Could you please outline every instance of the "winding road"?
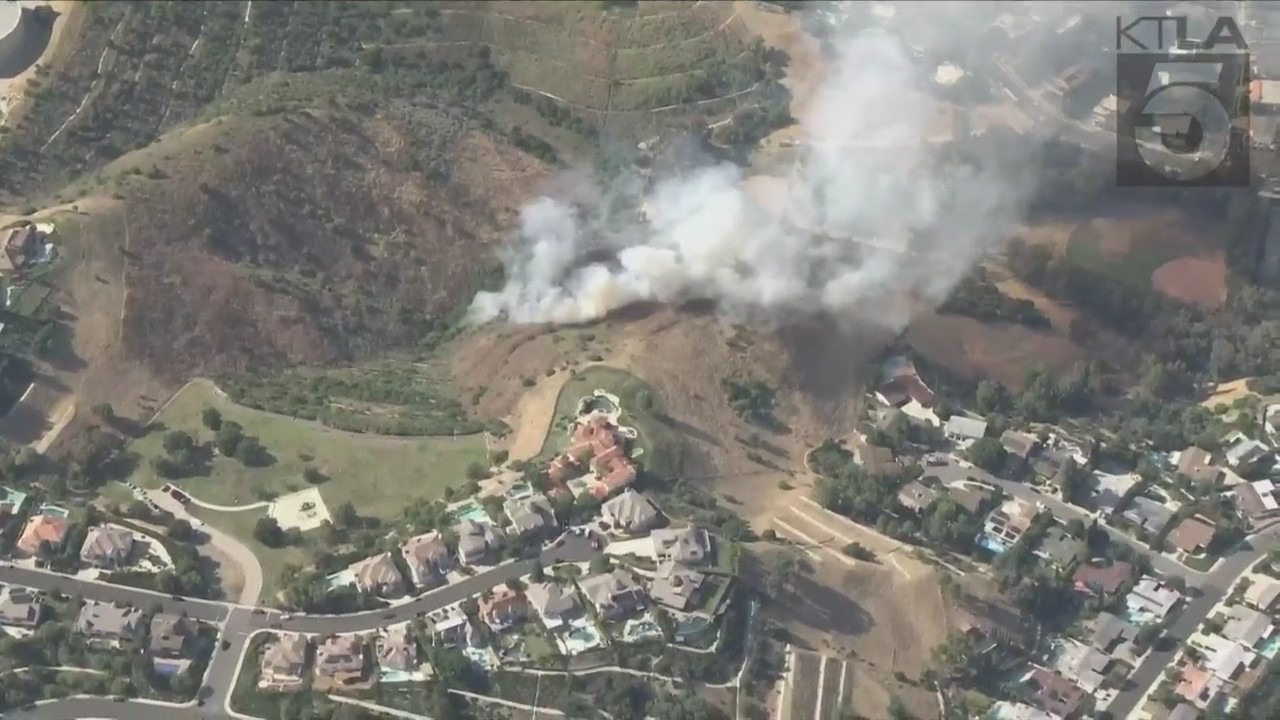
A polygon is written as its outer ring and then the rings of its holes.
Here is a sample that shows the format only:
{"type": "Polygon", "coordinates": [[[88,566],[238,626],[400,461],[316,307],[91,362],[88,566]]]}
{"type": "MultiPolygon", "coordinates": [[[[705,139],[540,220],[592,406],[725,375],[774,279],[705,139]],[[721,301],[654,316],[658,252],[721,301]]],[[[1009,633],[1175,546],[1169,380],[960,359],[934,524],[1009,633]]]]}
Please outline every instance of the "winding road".
{"type": "MultiPolygon", "coordinates": [[[[536,562],[531,559],[505,563],[455,583],[431,590],[405,603],[390,608],[343,615],[292,615],[251,605],[186,598],[94,581],[82,580],[51,572],[8,566],[0,567],[0,582],[106,602],[123,603],[148,608],[158,605],[162,612],[180,614],[223,626],[221,639],[230,642],[228,649],[214,651],[204,684],[211,688],[203,706],[158,704],[151,702],[82,697],[52,701],[34,707],[5,714],[6,718],[36,719],[59,718],[183,719],[242,717],[230,709],[230,694],[247,649],[250,636],[264,630],[295,632],[315,635],[360,632],[408,621],[442,608],[529,573],[536,562]]],[[[561,546],[544,549],[538,560],[546,566],[566,562],[587,562],[599,554],[586,538],[567,534],[561,546]]]]}

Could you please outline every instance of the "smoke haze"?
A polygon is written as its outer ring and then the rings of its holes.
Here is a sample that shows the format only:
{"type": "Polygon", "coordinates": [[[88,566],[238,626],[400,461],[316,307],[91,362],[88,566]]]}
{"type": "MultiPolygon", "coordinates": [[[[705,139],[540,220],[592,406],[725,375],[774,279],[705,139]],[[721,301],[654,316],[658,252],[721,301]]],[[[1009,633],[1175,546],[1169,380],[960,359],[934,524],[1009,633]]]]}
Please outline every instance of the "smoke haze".
{"type": "MultiPolygon", "coordinates": [[[[523,208],[518,236],[504,254],[507,284],[499,291],[479,293],[470,310],[477,322],[501,318],[517,323],[575,323],[593,320],[632,303],[711,300],[725,313],[751,317],[822,313],[900,328],[909,319],[894,298],[906,296],[939,303],[975,262],[1005,239],[1020,215],[1028,176],[998,162],[961,163],[926,138],[939,107],[926,88],[933,68],[920,66],[899,38],[877,31],[862,31],[840,37],[827,74],[801,122],[803,156],[786,180],[773,186],[786,197],[772,199],[773,212],[758,205],[742,169],[730,163],[712,163],[655,181],[646,194],[644,215],[621,226],[604,211],[605,202],[540,197],[523,208]]],[[[931,14],[931,25],[948,25],[951,12],[931,14]]]]}

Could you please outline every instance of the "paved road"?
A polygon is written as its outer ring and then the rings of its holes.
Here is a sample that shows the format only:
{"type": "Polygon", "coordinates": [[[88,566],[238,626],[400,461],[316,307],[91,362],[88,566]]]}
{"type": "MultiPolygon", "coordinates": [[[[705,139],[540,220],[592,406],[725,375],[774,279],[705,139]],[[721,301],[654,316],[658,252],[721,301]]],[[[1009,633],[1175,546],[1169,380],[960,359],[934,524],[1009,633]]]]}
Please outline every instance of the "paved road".
{"type": "MultiPolygon", "coordinates": [[[[394,608],[337,616],[296,615],[285,621],[280,611],[254,608],[225,603],[192,599],[180,599],[134,588],[81,580],[49,572],[8,566],[0,568],[0,582],[90,599],[146,607],[159,604],[163,612],[180,613],[223,626],[221,639],[229,642],[229,649],[214,652],[205,682],[211,692],[203,707],[185,709],[103,699],[78,698],[42,705],[36,711],[11,713],[4,717],[23,718],[158,718],[201,718],[227,717],[229,697],[250,636],[257,631],[268,629],[316,634],[358,632],[407,621],[478,594],[490,588],[529,573],[535,560],[520,560],[495,567],[458,582],[434,590],[394,608]]],[[[544,567],[563,562],[587,562],[598,554],[587,539],[569,534],[559,547],[544,549],[539,558],[544,567]]]]}
{"type": "MultiPolygon", "coordinates": [[[[1161,554],[1152,553],[1147,545],[1115,528],[1099,523],[1113,539],[1126,543],[1149,558],[1154,569],[1163,575],[1182,577],[1189,587],[1199,588],[1199,595],[1189,599],[1168,631],[1170,650],[1152,651],[1130,676],[1125,688],[1107,708],[1115,718],[1124,718],[1135,708],[1150,686],[1159,680],[1172,661],[1177,649],[1204,621],[1211,610],[1228,592],[1240,575],[1271,549],[1280,545],[1280,525],[1273,525],[1249,537],[1243,545],[1208,572],[1196,571],[1161,554]]],[[[999,487],[1008,494],[1025,501],[1041,504],[1062,519],[1078,518],[1087,522],[1093,519],[1093,513],[1040,492],[1023,483],[1011,482],[992,475],[978,468],[968,468],[955,463],[944,466],[927,468],[926,473],[939,476],[944,484],[972,477],[999,487]]]]}

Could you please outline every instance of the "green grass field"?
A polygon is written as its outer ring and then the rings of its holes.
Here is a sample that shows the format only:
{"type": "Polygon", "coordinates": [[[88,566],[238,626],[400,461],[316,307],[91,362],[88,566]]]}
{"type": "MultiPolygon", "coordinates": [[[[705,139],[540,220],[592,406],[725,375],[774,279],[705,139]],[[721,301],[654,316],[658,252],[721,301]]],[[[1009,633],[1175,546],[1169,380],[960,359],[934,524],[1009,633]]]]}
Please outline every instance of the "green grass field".
{"type": "Polygon", "coordinates": [[[1142,247],[1132,248],[1121,257],[1105,250],[1094,228],[1084,223],[1073,232],[1066,246],[1066,256],[1069,261],[1082,267],[1092,269],[1116,280],[1144,288],[1150,288],[1152,276],[1156,269],[1168,262],[1193,253],[1196,249],[1171,239],[1161,242],[1145,243],[1142,247]]]}
{"type": "Polygon", "coordinates": [[[246,434],[258,437],[275,461],[264,467],[246,467],[236,459],[214,456],[207,474],[174,481],[203,501],[221,505],[247,504],[308,487],[302,473],[306,467],[315,467],[330,478],[318,487],[329,507],[349,500],[361,514],[387,518],[396,515],[410,498],[440,496],[446,487],[465,483],[465,467],[472,461],[486,461],[485,443],[481,435],[452,438],[395,438],[338,431],[313,423],[243,407],[215,394],[207,383],[195,383],[182,390],[157,418],[157,429],[134,443],[131,448],[143,458],[132,480],[141,486],[155,488],[167,482],[153,470],[150,460],[163,454],[163,435],[170,430],[185,430],[199,443],[211,443],[215,434],[202,425],[200,414],[207,405],[219,409],[224,420],[241,423],[246,434]]]}
{"type": "Polygon", "coordinates": [[[312,551],[309,546],[274,548],[269,548],[253,539],[253,528],[259,518],[266,516],[266,509],[259,509],[229,513],[208,510],[189,505],[188,509],[191,514],[212,526],[238,539],[256,555],[262,570],[263,587],[261,597],[264,602],[271,603],[280,589],[278,583],[281,572],[286,565],[308,566],[312,560],[312,551]]]}
{"type": "Polygon", "coordinates": [[[620,424],[636,428],[638,437],[634,444],[644,452],[638,458],[649,471],[666,478],[680,473],[682,454],[682,440],[664,415],[660,399],[647,383],[626,371],[606,366],[592,366],[580,371],[564,385],[558,396],[553,424],[543,445],[541,455],[548,458],[565,446],[567,424],[573,419],[579,400],[597,389],[602,389],[618,397],[621,404],[620,424]]]}

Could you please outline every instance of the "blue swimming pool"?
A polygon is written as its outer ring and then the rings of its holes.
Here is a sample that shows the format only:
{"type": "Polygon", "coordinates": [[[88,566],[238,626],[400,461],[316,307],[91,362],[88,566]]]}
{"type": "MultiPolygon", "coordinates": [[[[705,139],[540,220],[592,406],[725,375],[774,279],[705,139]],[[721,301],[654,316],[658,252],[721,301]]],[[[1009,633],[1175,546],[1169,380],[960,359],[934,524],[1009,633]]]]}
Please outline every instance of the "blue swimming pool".
{"type": "Polygon", "coordinates": [[[1267,640],[1260,651],[1262,655],[1269,659],[1274,658],[1280,650],[1280,634],[1267,640]]]}
{"type": "Polygon", "coordinates": [[[976,540],[977,544],[995,554],[1001,554],[1007,551],[1007,547],[985,535],[981,535],[976,540]]]}
{"type": "Polygon", "coordinates": [[[487,511],[477,503],[473,502],[467,502],[454,509],[454,516],[460,520],[468,520],[482,524],[490,524],[492,521],[487,511]]]}

